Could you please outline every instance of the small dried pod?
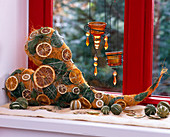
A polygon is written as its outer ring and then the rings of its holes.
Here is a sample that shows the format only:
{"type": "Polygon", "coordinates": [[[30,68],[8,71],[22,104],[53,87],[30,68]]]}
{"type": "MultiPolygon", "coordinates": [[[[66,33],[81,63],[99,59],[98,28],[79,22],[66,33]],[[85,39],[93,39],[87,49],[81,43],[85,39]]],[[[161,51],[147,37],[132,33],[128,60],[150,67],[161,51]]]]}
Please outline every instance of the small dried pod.
{"type": "Polygon", "coordinates": [[[81,108],[84,109],[90,109],[92,106],[90,102],[84,97],[82,97],[78,100],[81,102],[81,108]]]}
{"type": "Polygon", "coordinates": [[[166,107],[162,105],[156,109],[159,110],[157,112],[158,116],[162,118],[164,118],[168,117],[169,113],[169,109],[166,107]]]}
{"type": "Polygon", "coordinates": [[[102,92],[98,92],[96,93],[95,94],[95,99],[102,99],[103,97],[103,93],[102,92]]]}
{"type": "Polygon", "coordinates": [[[104,106],[101,108],[101,112],[105,115],[109,115],[110,109],[108,106],[104,106]]]}
{"type": "Polygon", "coordinates": [[[101,108],[105,105],[104,104],[103,100],[98,99],[100,100],[95,99],[92,103],[92,107],[95,108],[101,108]]]}
{"type": "Polygon", "coordinates": [[[162,101],[158,103],[157,108],[158,108],[162,105],[168,108],[169,112],[170,110],[170,104],[169,103],[165,101],[162,101]]]}
{"type": "Polygon", "coordinates": [[[71,101],[70,106],[71,111],[72,110],[81,109],[81,102],[78,100],[75,100],[71,101]]]}
{"type": "Polygon", "coordinates": [[[153,115],[155,115],[156,111],[156,107],[154,105],[150,104],[148,104],[145,108],[144,110],[146,115],[148,116],[153,115]]]}
{"type": "Polygon", "coordinates": [[[113,104],[111,107],[111,111],[114,115],[118,115],[122,112],[122,108],[120,104],[113,104]]]}

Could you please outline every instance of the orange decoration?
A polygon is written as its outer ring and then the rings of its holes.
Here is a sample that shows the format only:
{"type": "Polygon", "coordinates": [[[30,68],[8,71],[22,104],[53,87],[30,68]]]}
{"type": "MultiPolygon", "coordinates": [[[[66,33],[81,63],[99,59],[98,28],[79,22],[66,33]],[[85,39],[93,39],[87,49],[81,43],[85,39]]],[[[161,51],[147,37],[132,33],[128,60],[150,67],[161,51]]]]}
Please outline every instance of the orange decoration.
{"type": "Polygon", "coordinates": [[[115,70],[113,73],[114,78],[113,79],[113,85],[116,85],[117,83],[117,78],[116,80],[117,72],[115,70]]]}
{"type": "Polygon", "coordinates": [[[104,49],[107,50],[108,48],[108,41],[105,41],[104,49]]]}
{"type": "Polygon", "coordinates": [[[87,37],[86,40],[86,45],[89,46],[89,37],[87,37]]]}
{"type": "Polygon", "coordinates": [[[98,57],[96,55],[94,58],[94,61],[97,61],[98,59],[98,57]]]}
{"type": "Polygon", "coordinates": [[[95,77],[97,74],[97,67],[95,66],[94,73],[95,77]]]}
{"type": "Polygon", "coordinates": [[[97,67],[98,65],[98,63],[96,62],[94,62],[94,66],[97,67]]]}
{"type": "Polygon", "coordinates": [[[89,46],[89,39],[90,33],[88,31],[86,34],[87,38],[86,39],[86,45],[89,46]]]}

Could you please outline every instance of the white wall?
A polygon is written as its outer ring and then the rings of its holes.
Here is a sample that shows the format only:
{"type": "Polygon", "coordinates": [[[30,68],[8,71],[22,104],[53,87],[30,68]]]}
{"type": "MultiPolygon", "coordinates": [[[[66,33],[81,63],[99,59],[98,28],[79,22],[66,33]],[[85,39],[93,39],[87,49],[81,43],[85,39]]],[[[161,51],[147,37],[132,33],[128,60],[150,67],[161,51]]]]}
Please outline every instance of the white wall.
{"type": "Polygon", "coordinates": [[[28,18],[27,13],[28,15],[28,1],[26,0],[0,0],[0,105],[1,105],[7,102],[7,98],[6,95],[2,89],[4,85],[5,80],[9,74],[16,69],[22,67],[26,67],[27,65],[27,57],[24,50],[24,45],[27,38],[28,30],[28,18]]]}

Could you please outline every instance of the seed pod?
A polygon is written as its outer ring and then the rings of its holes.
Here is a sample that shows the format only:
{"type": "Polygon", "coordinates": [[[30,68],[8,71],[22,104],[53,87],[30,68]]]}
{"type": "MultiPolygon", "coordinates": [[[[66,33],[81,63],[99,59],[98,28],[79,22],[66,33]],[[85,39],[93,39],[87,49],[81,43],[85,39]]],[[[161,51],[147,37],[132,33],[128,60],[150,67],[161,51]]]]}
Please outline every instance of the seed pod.
{"type": "Polygon", "coordinates": [[[145,108],[145,113],[147,116],[154,115],[155,115],[156,111],[156,109],[154,105],[150,104],[148,104],[145,108]]]}
{"type": "Polygon", "coordinates": [[[71,111],[72,110],[81,109],[81,102],[78,100],[75,100],[71,101],[70,106],[71,111]]]}
{"type": "Polygon", "coordinates": [[[170,110],[170,104],[169,103],[165,101],[162,101],[158,103],[157,108],[158,108],[162,105],[168,108],[169,112],[170,110]]]}
{"type": "Polygon", "coordinates": [[[122,112],[122,108],[121,105],[117,104],[113,104],[111,107],[111,111],[114,115],[118,115],[122,112]]]}
{"type": "Polygon", "coordinates": [[[108,106],[104,106],[101,108],[101,112],[105,115],[109,115],[110,109],[108,106]]]}
{"type": "Polygon", "coordinates": [[[162,117],[160,118],[164,118],[168,117],[169,113],[169,112],[168,108],[162,105],[156,109],[159,110],[157,112],[158,116],[162,117]]]}

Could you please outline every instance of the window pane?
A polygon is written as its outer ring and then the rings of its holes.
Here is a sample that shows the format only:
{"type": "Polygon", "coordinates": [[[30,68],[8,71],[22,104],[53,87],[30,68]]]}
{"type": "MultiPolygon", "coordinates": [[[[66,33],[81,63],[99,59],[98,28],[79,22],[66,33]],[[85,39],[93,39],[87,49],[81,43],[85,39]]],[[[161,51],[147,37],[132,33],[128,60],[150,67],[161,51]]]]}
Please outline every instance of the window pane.
{"type": "Polygon", "coordinates": [[[72,51],[73,56],[73,60],[78,68],[83,72],[85,78],[90,86],[94,86],[97,90],[106,90],[120,92],[122,91],[123,67],[118,68],[117,71],[118,82],[116,86],[113,85],[113,74],[112,76],[113,70],[107,64],[107,62],[104,47],[103,49],[104,41],[102,37],[102,39],[98,53],[98,72],[97,76],[94,76],[94,72],[93,59],[95,52],[93,45],[93,39],[91,35],[90,40],[90,44],[87,48],[86,43],[86,37],[84,27],[85,23],[86,24],[90,21],[97,21],[106,22],[108,27],[111,31],[111,38],[109,34],[109,47],[107,51],[118,51],[123,50],[124,23],[124,0],[119,0],[117,3],[112,0],[106,0],[106,10],[105,7],[105,0],[91,0],[90,9],[89,8],[89,0],[82,0],[84,1],[76,0],[54,0],[54,7],[53,14],[54,28],[57,29],[64,38],[66,44],[69,46],[72,51]],[[114,5],[110,9],[111,3],[114,5]],[[106,19],[105,16],[105,9],[106,11],[106,19]],[[110,21],[111,23],[111,29],[110,26],[110,21]],[[89,17],[90,14],[90,19],[89,17]]]}
{"type": "MultiPolygon", "coordinates": [[[[157,76],[158,78],[159,73],[161,70],[162,66],[164,66],[168,68],[168,73],[170,69],[170,1],[168,0],[155,0],[154,19],[154,40],[153,59],[153,83],[155,80],[157,76]]],[[[154,94],[159,95],[166,96],[170,96],[170,79],[169,75],[164,75],[164,77],[162,78],[160,86],[159,86],[154,94]]]]}

